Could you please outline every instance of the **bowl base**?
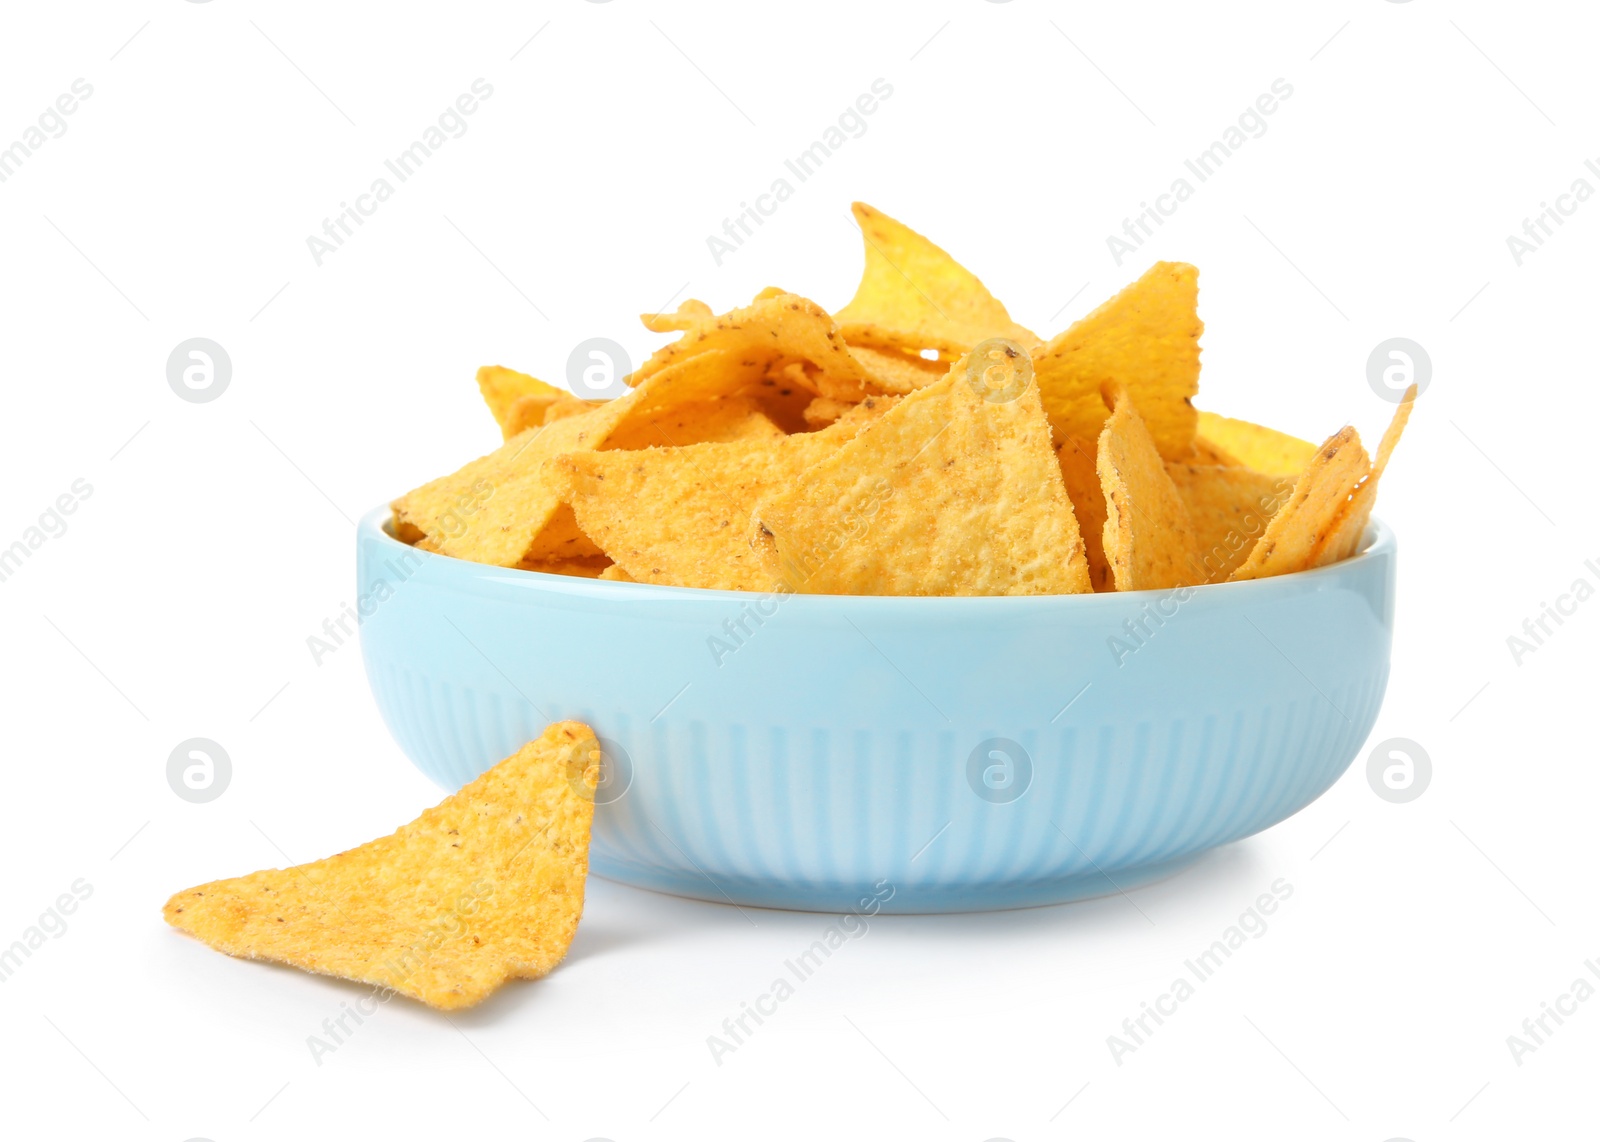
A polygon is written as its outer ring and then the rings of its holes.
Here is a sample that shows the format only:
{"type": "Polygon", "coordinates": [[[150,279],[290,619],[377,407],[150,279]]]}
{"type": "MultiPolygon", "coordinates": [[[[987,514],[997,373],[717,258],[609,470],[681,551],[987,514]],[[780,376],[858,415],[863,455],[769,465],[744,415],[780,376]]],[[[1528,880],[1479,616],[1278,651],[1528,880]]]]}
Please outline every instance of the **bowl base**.
{"type": "MultiPolygon", "coordinates": [[[[896,886],[893,895],[877,904],[876,912],[883,914],[941,914],[986,912],[1060,904],[1120,894],[1174,876],[1206,854],[1199,852],[1141,867],[1049,879],[966,887],[958,885],[896,886]]],[[[591,857],[590,872],[623,885],[714,903],[820,913],[866,912],[885,888],[868,885],[763,881],[722,878],[715,882],[700,874],[683,875],[658,868],[637,866],[591,857]]]]}

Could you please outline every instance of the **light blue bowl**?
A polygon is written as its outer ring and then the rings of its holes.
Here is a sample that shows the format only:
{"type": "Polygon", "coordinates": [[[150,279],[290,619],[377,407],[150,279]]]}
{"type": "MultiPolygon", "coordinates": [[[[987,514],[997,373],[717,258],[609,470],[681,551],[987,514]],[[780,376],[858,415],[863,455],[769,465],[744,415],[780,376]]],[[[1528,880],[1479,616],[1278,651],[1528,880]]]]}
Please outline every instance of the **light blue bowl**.
{"type": "Polygon", "coordinates": [[[1396,547],[1389,529],[1375,522],[1365,553],[1337,565],[1294,575],[1173,592],[1002,598],[776,597],[580,579],[499,568],[414,551],[387,534],[385,507],[364,517],[357,537],[362,646],[376,703],[401,747],[425,774],[452,791],[562,718],[588,722],[605,742],[606,772],[594,824],[590,868],[611,880],[700,899],[825,912],[878,907],[887,912],[973,911],[1045,904],[1106,894],[1167,876],[1207,850],[1268,828],[1313,801],[1343,773],[1371,730],[1387,683],[1396,547]]]}

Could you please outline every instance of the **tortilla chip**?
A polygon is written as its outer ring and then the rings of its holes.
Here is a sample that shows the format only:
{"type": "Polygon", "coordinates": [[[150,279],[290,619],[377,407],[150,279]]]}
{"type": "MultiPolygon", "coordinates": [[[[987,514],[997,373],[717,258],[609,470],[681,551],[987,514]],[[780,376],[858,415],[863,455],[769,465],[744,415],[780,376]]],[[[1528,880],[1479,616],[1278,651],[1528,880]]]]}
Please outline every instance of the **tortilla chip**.
{"type": "Polygon", "coordinates": [[[593,579],[604,577],[604,572],[613,565],[605,556],[538,561],[524,560],[515,565],[517,569],[542,573],[593,579]]]}
{"type": "Polygon", "coordinates": [[[815,594],[968,595],[1079,593],[1090,591],[1083,545],[1054,457],[1037,390],[1031,383],[1014,400],[987,400],[969,380],[964,358],[944,380],[906,396],[849,442],[757,506],[757,542],[771,577],[780,576],[791,590],[815,594]]]}
{"type": "MultiPolygon", "coordinates": [[[[565,394],[563,390],[522,373],[500,366],[484,366],[477,371],[477,382],[484,400],[499,425],[504,431],[512,405],[521,400],[540,402],[546,405],[565,394]]],[[[516,433],[505,431],[506,438],[516,433]]]]}
{"type": "Polygon", "coordinates": [[[611,563],[597,577],[603,580],[625,582],[638,582],[617,564],[611,563]]]}
{"type": "Polygon", "coordinates": [[[532,395],[520,397],[512,403],[502,424],[503,437],[508,439],[532,427],[537,427],[586,412],[605,403],[604,401],[587,401],[565,392],[558,392],[555,396],[532,395]]]}
{"type": "Polygon", "coordinates": [[[857,403],[840,402],[824,397],[817,397],[808,405],[804,413],[805,423],[812,429],[822,428],[837,422],[864,424],[876,419],[893,406],[899,398],[892,396],[874,396],[857,403]]]}
{"type": "Polygon", "coordinates": [[[902,395],[936,382],[944,377],[948,371],[950,362],[937,359],[927,359],[913,353],[900,352],[864,345],[850,344],[849,351],[866,371],[872,388],[884,393],[902,395]]]}
{"type": "Polygon", "coordinates": [[[1311,557],[1311,566],[1320,566],[1347,558],[1356,553],[1367,528],[1376,499],[1378,483],[1409,419],[1417,393],[1417,386],[1411,385],[1382,439],[1370,472],[1356,489],[1336,524],[1311,557]]]}
{"type": "Polygon", "coordinates": [[[1325,442],[1299,477],[1286,503],[1270,521],[1245,560],[1230,574],[1230,582],[1300,571],[1316,565],[1312,560],[1330,533],[1334,532],[1359,482],[1370,473],[1369,457],[1354,429],[1347,426],[1325,442]]]}
{"type": "Polygon", "coordinates": [[[1311,442],[1249,422],[1202,411],[1198,415],[1196,449],[1213,458],[1204,462],[1246,467],[1271,475],[1298,477],[1310,464],[1318,449],[1311,442]]]}
{"type": "Polygon", "coordinates": [[[1194,527],[1183,501],[1166,470],[1155,443],[1125,390],[1119,390],[1098,442],[1097,468],[1105,498],[1106,521],[1103,527],[1103,546],[1115,591],[1165,589],[1188,585],[1196,581],[1200,555],[1194,527]]]}
{"type": "Polygon", "coordinates": [[[860,431],[858,425],[836,425],[818,432],[792,435],[775,441],[756,441],[570,455],[559,460],[570,481],[567,494],[582,526],[614,563],[640,582],[724,590],[771,591],[776,584],[750,546],[750,519],[758,499],[793,484],[803,472],[860,431]]]}
{"type": "Polygon", "coordinates": [[[631,450],[648,447],[680,446],[694,443],[781,439],[785,434],[749,400],[737,397],[688,402],[647,417],[630,418],[615,431],[603,446],[603,450],[631,450]]]}
{"type": "Polygon", "coordinates": [[[1185,263],[1159,262],[1127,288],[1034,352],[1037,382],[1057,439],[1098,437],[1108,412],[1101,392],[1107,385],[1124,388],[1164,459],[1179,460],[1188,455],[1195,436],[1197,416],[1189,401],[1198,390],[1201,323],[1196,311],[1198,270],[1185,263]]]}
{"type": "Polygon", "coordinates": [[[705,302],[694,299],[688,299],[683,302],[673,314],[641,314],[641,320],[648,330],[659,333],[674,332],[681,332],[689,329],[698,321],[712,316],[712,310],[705,302]]]}
{"type": "Polygon", "coordinates": [[[775,366],[773,371],[738,389],[735,395],[751,401],[786,434],[807,431],[811,427],[804,421],[804,411],[815,397],[813,389],[804,378],[805,368],[799,362],[775,366]]]}
{"type": "Polygon", "coordinates": [[[398,524],[415,526],[435,543],[439,553],[500,566],[511,566],[525,558],[544,559],[596,553],[596,549],[577,543],[575,525],[536,545],[535,541],[558,513],[561,481],[548,472],[547,462],[556,455],[595,448],[604,442],[628,409],[630,402],[614,401],[593,410],[518,434],[495,451],[400,498],[393,505],[398,524]]]}
{"type": "Polygon", "coordinates": [[[855,296],[835,317],[850,343],[915,354],[928,347],[955,355],[990,337],[1004,337],[1032,347],[1040,338],[1011,320],[1004,306],[968,271],[943,250],[902,223],[858,201],[851,207],[864,238],[865,268],[855,296]]]}
{"type": "Polygon", "coordinates": [[[1054,444],[1063,480],[1085,548],[1085,556],[1092,587],[1096,592],[1115,590],[1103,544],[1103,531],[1106,520],[1105,498],[1096,465],[1097,441],[1069,437],[1054,444]]]}
{"type": "Polygon", "coordinates": [[[566,955],[582,910],[600,745],[588,726],[566,721],[549,726],[543,735],[395,833],[323,860],[205,884],[173,895],[163,910],[167,922],[232,956],[276,962],[392,990],[446,1011],[472,1006],[512,978],[540,978],[566,955]]]}
{"type": "Polygon", "coordinates": [[[855,407],[854,403],[839,401],[825,397],[816,397],[807,406],[803,413],[803,419],[808,427],[813,429],[825,427],[835,422],[849,410],[855,407]]]}
{"type": "Polygon", "coordinates": [[[548,563],[597,558],[602,555],[600,548],[580,529],[570,506],[564,503],[559,505],[543,528],[539,530],[518,565],[529,562],[548,563]]]}
{"type": "Polygon", "coordinates": [[[756,369],[758,376],[772,371],[773,366],[799,362],[809,367],[791,376],[817,394],[854,401],[868,394],[867,373],[850,354],[831,317],[815,303],[796,295],[766,292],[749,306],[718,316],[695,316],[678,340],[659,349],[627,380],[636,386],[665,369],[710,350],[723,350],[734,356],[743,367],[756,369]]]}
{"type": "Polygon", "coordinates": [[[1268,523],[1291,495],[1295,483],[1289,477],[1273,475],[1242,467],[1170,462],[1165,466],[1186,508],[1195,531],[1199,563],[1190,581],[1198,583],[1223,582],[1243,562],[1268,523]]]}

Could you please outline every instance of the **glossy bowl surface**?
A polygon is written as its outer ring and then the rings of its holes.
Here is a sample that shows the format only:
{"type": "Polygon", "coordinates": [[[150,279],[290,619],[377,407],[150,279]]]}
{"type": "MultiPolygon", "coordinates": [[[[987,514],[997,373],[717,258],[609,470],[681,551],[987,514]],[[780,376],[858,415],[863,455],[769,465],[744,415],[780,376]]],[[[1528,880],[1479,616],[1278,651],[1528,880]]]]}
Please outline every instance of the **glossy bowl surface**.
{"type": "Polygon", "coordinates": [[[403,750],[425,774],[452,791],[561,718],[587,721],[604,741],[606,767],[592,837],[591,870],[612,880],[707,900],[809,910],[917,912],[986,910],[1052,903],[1119,891],[1169,874],[1207,850],[1273,826],[1315,799],[1342,774],[1371,731],[1386,687],[1392,629],[1396,542],[1376,521],[1361,555],[1335,565],[1289,576],[1170,592],[1004,598],[769,596],[599,581],[498,568],[415,551],[387,534],[388,508],[370,512],[358,526],[358,601],[364,657],[378,708],[403,750]]]}

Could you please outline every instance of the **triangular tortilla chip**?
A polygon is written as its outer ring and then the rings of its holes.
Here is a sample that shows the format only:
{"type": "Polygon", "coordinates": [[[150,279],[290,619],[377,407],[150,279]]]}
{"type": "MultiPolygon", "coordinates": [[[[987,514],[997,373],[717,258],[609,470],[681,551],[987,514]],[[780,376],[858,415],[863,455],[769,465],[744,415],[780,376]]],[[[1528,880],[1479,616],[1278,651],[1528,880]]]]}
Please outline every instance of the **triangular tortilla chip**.
{"type": "Polygon", "coordinates": [[[1085,441],[1074,436],[1056,441],[1054,445],[1063,479],[1085,548],[1085,556],[1092,587],[1096,591],[1112,591],[1114,587],[1103,544],[1103,531],[1106,520],[1105,498],[1096,465],[1097,442],[1092,439],[1085,441]]]}
{"type": "Polygon", "coordinates": [[[855,297],[835,317],[850,343],[913,352],[934,347],[950,354],[959,354],[988,338],[1005,337],[1028,347],[1038,343],[1038,336],[1012,321],[1003,305],[969,272],[942,249],[903,224],[858,201],[851,209],[863,233],[866,264],[855,297]]]}
{"type": "Polygon", "coordinates": [[[528,395],[517,398],[510,407],[502,424],[503,437],[507,440],[529,428],[542,426],[570,416],[580,415],[607,402],[604,401],[587,401],[565,392],[559,392],[556,396],[528,395]]]}
{"type": "Polygon", "coordinates": [[[815,303],[797,295],[766,292],[750,305],[718,316],[691,316],[680,338],[656,351],[627,381],[636,386],[665,369],[709,350],[728,350],[745,368],[755,368],[758,376],[790,362],[809,366],[796,377],[815,393],[845,400],[859,400],[869,392],[866,371],[850,354],[832,318],[815,303]]]}
{"type": "Polygon", "coordinates": [[[705,302],[694,299],[686,299],[673,314],[641,314],[641,321],[649,331],[662,333],[685,331],[702,319],[712,316],[712,310],[705,302]]]}
{"type": "Polygon", "coordinates": [[[839,402],[823,397],[817,397],[805,409],[804,418],[808,426],[813,429],[823,428],[842,421],[848,423],[865,423],[875,419],[892,407],[900,398],[893,396],[872,396],[858,403],[839,402]]]}
{"type": "Polygon", "coordinates": [[[1369,458],[1355,430],[1347,426],[1326,441],[1297,480],[1289,499],[1271,520],[1245,560],[1230,574],[1230,582],[1265,577],[1303,570],[1315,565],[1312,558],[1343,514],[1353,491],[1370,469],[1369,458]]]}
{"type": "Polygon", "coordinates": [[[1188,455],[1195,436],[1196,414],[1190,403],[1198,388],[1201,322],[1197,314],[1198,270],[1188,264],[1159,262],[1127,288],[1034,352],[1036,379],[1057,440],[1067,436],[1096,439],[1108,414],[1101,391],[1107,386],[1120,386],[1127,392],[1164,459],[1179,460],[1188,455]]]}
{"type": "Polygon", "coordinates": [[[758,500],[792,484],[803,472],[861,430],[854,422],[812,433],[798,434],[771,441],[755,441],[569,455],[558,461],[570,480],[566,492],[584,532],[637,582],[725,590],[771,591],[777,585],[750,546],[750,519],[758,500]]]}
{"type": "Polygon", "coordinates": [[[1198,578],[1199,550],[1192,521],[1146,427],[1126,392],[1119,391],[1098,441],[1097,468],[1105,498],[1106,520],[1103,529],[1103,545],[1115,591],[1175,588],[1191,584],[1198,578]]]}
{"type": "Polygon", "coordinates": [[[918,355],[853,344],[848,349],[866,371],[873,387],[884,393],[902,395],[936,382],[944,377],[948,371],[948,362],[926,359],[918,355]]]}
{"type": "Polygon", "coordinates": [[[592,730],[580,723],[554,723],[534,741],[395,833],[321,861],[206,884],[173,895],[163,910],[167,922],[232,956],[271,961],[392,990],[446,1010],[472,1006],[512,978],[542,978],[566,955],[582,911],[600,747],[592,730]]]}
{"type": "Polygon", "coordinates": [[[1267,525],[1291,494],[1295,482],[1289,477],[1269,474],[1242,467],[1191,463],[1167,463],[1166,468],[1188,512],[1197,540],[1199,565],[1191,581],[1198,583],[1222,583],[1242,563],[1267,525]]]}
{"type": "Polygon", "coordinates": [[[1203,411],[1198,414],[1195,458],[1202,462],[1246,467],[1271,475],[1299,476],[1309,465],[1317,450],[1314,443],[1253,423],[1203,411]]]}
{"type": "Polygon", "coordinates": [[[698,443],[725,443],[743,440],[766,441],[781,439],[785,434],[749,400],[737,396],[719,399],[689,402],[646,417],[631,417],[612,434],[603,446],[603,450],[631,450],[650,447],[672,447],[698,443]]]}
{"type": "Polygon", "coordinates": [[[1081,593],[1091,590],[1082,540],[1061,480],[1036,390],[1031,383],[1010,401],[985,399],[967,376],[964,358],[944,380],[906,396],[848,443],[757,507],[758,543],[771,573],[797,592],[825,594],[990,595],[1081,593]]]}
{"type": "Polygon", "coordinates": [[[1370,472],[1356,489],[1336,524],[1311,557],[1311,566],[1321,566],[1347,558],[1355,554],[1365,533],[1376,500],[1378,485],[1391,455],[1407,424],[1417,393],[1417,388],[1414,384],[1407,392],[1384,435],[1370,472]]]}
{"type": "Polygon", "coordinates": [[[597,556],[601,551],[580,532],[560,497],[566,478],[550,469],[549,461],[559,454],[600,449],[616,433],[646,432],[648,422],[686,406],[721,398],[752,383],[760,374],[760,364],[745,361],[724,350],[709,350],[662,370],[621,398],[520,433],[500,449],[395,500],[396,531],[413,528],[428,536],[430,550],[464,559],[508,567],[522,560],[542,561],[597,556]]]}
{"type": "Polygon", "coordinates": [[[413,491],[393,502],[397,526],[413,526],[429,537],[431,548],[445,555],[506,567],[528,558],[536,559],[596,553],[575,543],[565,528],[541,545],[534,544],[560,508],[560,479],[549,474],[546,463],[556,455],[598,447],[616,426],[626,408],[623,401],[614,401],[592,411],[519,433],[499,449],[413,491]]]}
{"type": "MultiPolygon", "coordinates": [[[[498,424],[504,429],[512,406],[519,400],[542,402],[547,405],[562,396],[569,395],[562,389],[538,380],[531,376],[502,366],[484,366],[478,370],[476,379],[484,400],[498,424]]],[[[505,432],[506,438],[516,433],[505,432]]]]}

